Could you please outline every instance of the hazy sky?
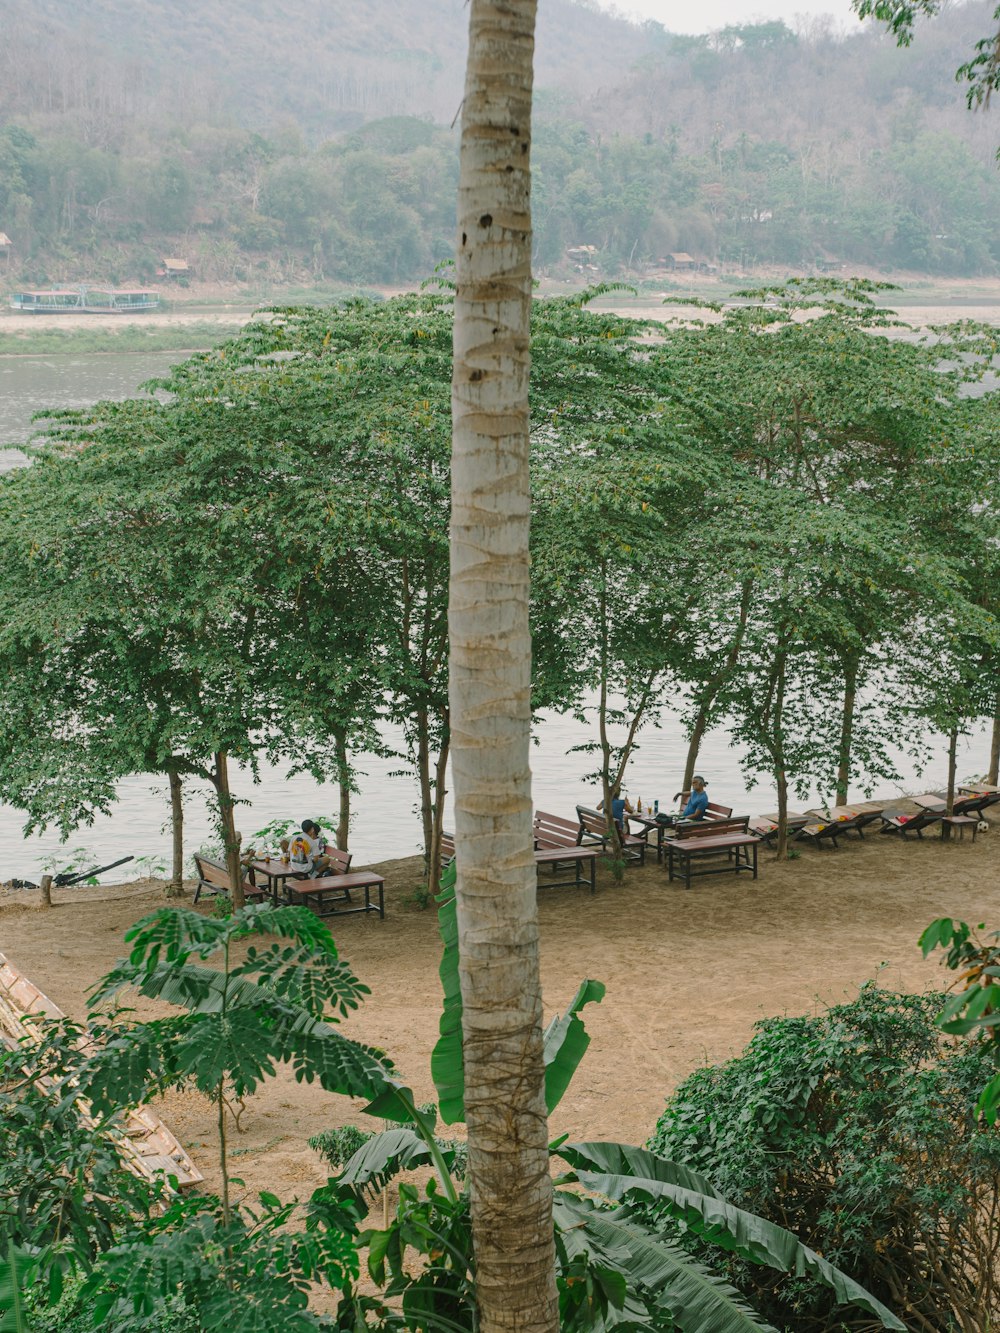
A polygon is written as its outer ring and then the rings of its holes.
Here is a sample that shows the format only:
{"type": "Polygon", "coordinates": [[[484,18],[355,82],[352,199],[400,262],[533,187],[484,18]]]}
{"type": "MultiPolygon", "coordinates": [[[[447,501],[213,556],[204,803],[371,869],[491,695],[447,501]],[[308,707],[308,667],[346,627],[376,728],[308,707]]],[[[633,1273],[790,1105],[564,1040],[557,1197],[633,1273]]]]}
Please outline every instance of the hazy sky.
{"type": "Polygon", "coordinates": [[[819,16],[825,14],[831,15],[837,28],[855,27],[859,22],[850,7],[849,0],[620,0],[619,4],[611,0],[598,0],[602,7],[616,10],[622,14],[655,19],[671,31],[686,33],[702,33],[733,23],[781,18],[792,26],[797,15],[819,16]]]}

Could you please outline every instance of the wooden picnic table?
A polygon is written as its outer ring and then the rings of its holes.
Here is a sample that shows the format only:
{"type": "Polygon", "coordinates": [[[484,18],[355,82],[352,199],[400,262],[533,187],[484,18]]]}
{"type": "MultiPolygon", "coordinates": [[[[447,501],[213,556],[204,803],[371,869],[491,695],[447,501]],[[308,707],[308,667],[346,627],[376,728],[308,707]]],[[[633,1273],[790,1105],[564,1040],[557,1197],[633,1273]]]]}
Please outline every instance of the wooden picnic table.
{"type": "Polygon", "coordinates": [[[248,879],[255,885],[257,873],[263,875],[267,881],[273,905],[277,908],[279,900],[279,886],[285,883],[291,878],[304,876],[303,866],[276,858],[252,861],[248,868],[248,879]]]}
{"type": "Polygon", "coordinates": [[[700,828],[678,837],[667,840],[667,856],[668,881],[675,879],[675,863],[686,889],[690,889],[692,877],[730,873],[738,874],[744,870],[750,871],[754,880],[758,878],[758,850],[761,840],[753,834],[733,832],[718,833],[700,828]],[[709,859],[707,868],[695,870],[692,863],[709,859]],[[721,865],[711,859],[726,853],[726,863],[721,865]]]}

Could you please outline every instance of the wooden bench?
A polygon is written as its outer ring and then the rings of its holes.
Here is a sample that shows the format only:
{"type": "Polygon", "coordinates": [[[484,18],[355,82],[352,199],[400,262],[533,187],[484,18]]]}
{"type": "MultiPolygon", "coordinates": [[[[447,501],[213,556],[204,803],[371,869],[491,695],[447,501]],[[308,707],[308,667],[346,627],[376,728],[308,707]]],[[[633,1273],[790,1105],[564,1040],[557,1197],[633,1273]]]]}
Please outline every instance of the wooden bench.
{"type": "Polygon", "coordinates": [[[668,879],[674,880],[675,863],[682,875],[686,888],[691,888],[691,878],[706,875],[751,871],[754,881],[758,876],[758,851],[760,839],[746,830],[749,817],[724,822],[734,827],[719,828],[722,821],[708,823],[700,822],[676,827],[675,836],[666,840],[668,879]],[[696,870],[692,867],[696,861],[715,860],[724,853],[726,857],[726,864],[696,870]]]}
{"type": "MultiPolygon", "coordinates": [[[[584,847],[577,844],[577,824],[559,817],[537,812],[534,821],[535,863],[537,872],[543,866],[550,866],[554,878],[542,882],[538,881],[538,888],[581,886],[590,888],[591,893],[596,893],[596,862],[603,849],[595,846],[584,847]],[[573,866],[573,878],[558,880],[554,877],[562,868],[573,866]],[[584,874],[584,866],[589,867],[589,874],[584,874]]],[[[446,833],[442,835],[442,857],[455,858],[454,834],[446,833]]]]}
{"type": "Polygon", "coordinates": [[[342,916],[375,912],[384,920],[384,878],[371,872],[361,871],[307,879],[289,879],[285,884],[286,902],[307,906],[319,916],[342,916]],[[355,905],[350,895],[353,888],[364,892],[364,903],[355,905]],[[372,890],[376,890],[378,898],[377,904],[371,901],[372,890]],[[353,904],[346,908],[338,908],[337,904],[346,903],[353,904]]]}
{"type": "MultiPolygon", "coordinates": [[[[608,845],[610,841],[606,816],[599,811],[578,805],[576,809],[578,818],[577,841],[580,846],[598,844],[604,852],[609,850],[608,845]]],[[[644,865],[647,846],[647,836],[634,835],[626,832],[621,835],[623,850],[626,860],[636,861],[644,865]]]]}
{"type": "Polygon", "coordinates": [[[579,824],[567,819],[541,811],[536,811],[533,823],[534,842],[536,849],[548,849],[556,847],[576,847],[580,842],[579,824]]]}
{"type": "MultiPolygon", "coordinates": [[[[203,890],[216,894],[230,895],[231,887],[229,872],[225,865],[199,854],[195,854],[194,859],[198,880],[193,902],[197,904],[203,890]]],[[[244,876],[243,889],[246,898],[261,901],[267,896],[266,891],[244,876]]]]}

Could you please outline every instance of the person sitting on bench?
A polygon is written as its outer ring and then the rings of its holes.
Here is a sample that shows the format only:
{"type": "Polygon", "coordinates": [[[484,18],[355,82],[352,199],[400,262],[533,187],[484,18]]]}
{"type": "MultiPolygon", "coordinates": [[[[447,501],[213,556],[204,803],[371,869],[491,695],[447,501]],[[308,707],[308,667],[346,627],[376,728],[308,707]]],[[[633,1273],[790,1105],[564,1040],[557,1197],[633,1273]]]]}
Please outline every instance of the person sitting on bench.
{"type": "Polygon", "coordinates": [[[704,778],[696,775],[692,780],[692,789],[686,805],[679,815],[679,819],[704,820],[709,802],[705,788],[706,784],[704,778]]]}
{"type": "Polygon", "coordinates": [[[301,873],[311,878],[321,877],[329,872],[331,864],[330,858],[326,854],[326,845],[324,836],[316,821],[304,820],[301,825],[301,832],[292,838],[290,846],[291,863],[295,866],[301,866],[301,873]]]}

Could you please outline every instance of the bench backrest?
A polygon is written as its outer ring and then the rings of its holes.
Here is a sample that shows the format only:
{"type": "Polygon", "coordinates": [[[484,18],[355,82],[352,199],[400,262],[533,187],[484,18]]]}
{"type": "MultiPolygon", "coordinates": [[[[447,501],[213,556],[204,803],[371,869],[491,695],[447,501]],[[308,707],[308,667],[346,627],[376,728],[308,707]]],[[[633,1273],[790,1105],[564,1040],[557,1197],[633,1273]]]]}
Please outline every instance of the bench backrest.
{"type": "Polygon", "coordinates": [[[535,842],[545,847],[576,846],[580,835],[580,826],[572,821],[543,811],[536,811],[533,823],[535,842]]]}
{"type": "Polygon", "coordinates": [[[589,836],[604,839],[608,837],[608,821],[605,814],[596,810],[578,805],[576,809],[579,822],[578,833],[581,837],[585,834],[589,836]]]}
{"type": "MultiPolygon", "coordinates": [[[[226,866],[201,854],[194,854],[195,864],[200,880],[229,894],[231,887],[229,873],[226,866]]],[[[243,885],[245,892],[261,893],[260,887],[252,886],[244,874],[243,885]]]]}
{"type": "Polygon", "coordinates": [[[327,846],[326,854],[330,861],[330,868],[332,874],[346,874],[350,867],[353,854],[334,847],[327,846]]]}
{"type": "Polygon", "coordinates": [[[454,834],[447,832],[442,832],[441,837],[441,857],[443,863],[447,863],[454,859],[455,855],[455,841],[454,834]]]}
{"type": "Polygon", "coordinates": [[[678,824],[675,829],[676,837],[681,840],[694,837],[723,836],[728,833],[739,834],[748,832],[749,816],[733,818],[697,821],[689,824],[678,824]]]}
{"type": "Polygon", "coordinates": [[[706,819],[715,820],[722,820],[730,818],[733,813],[733,808],[717,804],[710,802],[707,807],[705,817],[706,819]]]}

